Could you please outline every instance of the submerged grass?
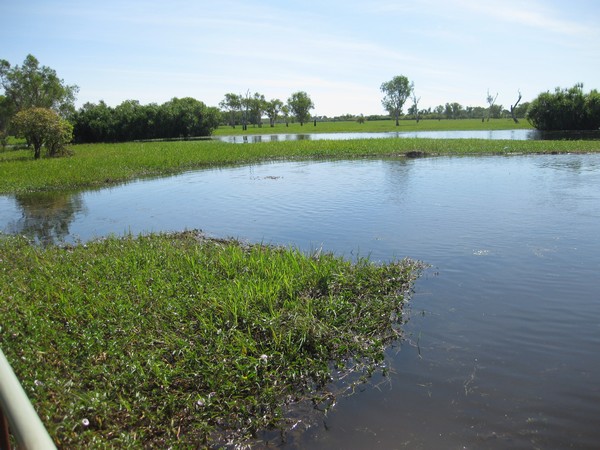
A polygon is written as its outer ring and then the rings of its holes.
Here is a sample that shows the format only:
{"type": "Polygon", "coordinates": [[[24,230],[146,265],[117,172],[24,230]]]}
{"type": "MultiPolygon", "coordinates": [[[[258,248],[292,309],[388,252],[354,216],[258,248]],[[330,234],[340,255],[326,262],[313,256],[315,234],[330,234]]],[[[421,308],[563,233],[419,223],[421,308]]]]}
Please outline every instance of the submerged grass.
{"type": "Polygon", "coordinates": [[[534,141],[455,139],[390,138],[386,139],[374,139],[302,141],[290,141],[244,144],[233,144],[214,141],[142,142],[111,144],[78,145],[72,147],[73,156],[69,157],[34,160],[30,151],[22,150],[0,152],[0,194],[39,190],[85,188],[103,186],[147,176],[166,175],[199,168],[250,163],[272,160],[325,159],[340,159],[374,157],[401,157],[412,154],[436,156],[443,155],[488,155],[492,154],[594,152],[600,151],[600,141],[534,141]]]}
{"type": "Polygon", "coordinates": [[[281,424],[283,405],[320,396],[320,388],[331,379],[331,362],[343,367],[349,357],[370,371],[382,361],[384,344],[397,336],[395,328],[413,281],[423,266],[409,259],[380,265],[364,260],[353,263],[330,254],[306,255],[296,250],[205,239],[197,232],[106,239],[84,245],[39,247],[19,237],[0,236],[0,344],[53,439],[61,448],[154,447],[190,447],[241,442],[257,430],[281,424]]]}

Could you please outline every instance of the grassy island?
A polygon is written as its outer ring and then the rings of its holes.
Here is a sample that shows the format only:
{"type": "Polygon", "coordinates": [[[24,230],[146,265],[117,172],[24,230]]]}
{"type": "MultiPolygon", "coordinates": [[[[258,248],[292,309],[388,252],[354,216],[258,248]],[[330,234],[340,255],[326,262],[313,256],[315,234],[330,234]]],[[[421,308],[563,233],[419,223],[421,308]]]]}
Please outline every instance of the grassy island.
{"type": "Polygon", "coordinates": [[[40,190],[77,189],[107,186],[143,177],[168,175],[201,168],[254,163],[273,160],[296,160],[403,157],[416,154],[425,156],[470,155],[504,155],[530,153],[600,152],[600,141],[526,141],[504,140],[398,138],[376,139],[283,141],[246,144],[233,144],[216,141],[136,142],[113,144],[92,144],[71,146],[72,157],[34,159],[30,150],[23,149],[0,152],[0,194],[40,190]]]}
{"type": "Polygon", "coordinates": [[[51,436],[61,448],[186,447],[224,444],[227,440],[244,441],[257,430],[278,425],[285,419],[280,410],[284,405],[305,400],[321,401],[327,394],[323,390],[337,369],[367,373],[382,364],[384,344],[398,337],[402,308],[422,264],[407,260],[378,265],[363,259],[353,263],[326,253],[307,255],[292,249],[205,239],[200,233],[190,232],[106,239],[82,245],[40,247],[16,237],[0,236],[0,344],[51,436]]]}

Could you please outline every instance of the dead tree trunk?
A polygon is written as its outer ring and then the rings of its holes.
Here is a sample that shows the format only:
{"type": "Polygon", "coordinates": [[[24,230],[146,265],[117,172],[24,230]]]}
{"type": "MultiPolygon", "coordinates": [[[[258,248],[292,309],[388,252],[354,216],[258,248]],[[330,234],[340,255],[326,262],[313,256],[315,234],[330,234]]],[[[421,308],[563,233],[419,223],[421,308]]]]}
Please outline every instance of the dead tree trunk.
{"type": "Polygon", "coordinates": [[[491,114],[492,108],[498,96],[498,94],[497,92],[495,97],[493,97],[491,96],[488,89],[486,101],[489,105],[488,110],[487,121],[489,122],[491,114]]]}
{"type": "Polygon", "coordinates": [[[511,105],[510,110],[512,118],[515,123],[519,123],[518,119],[517,119],[515,110],[522,97],[520,90],[519,91],[519,95],[517,100],[515,104],[513,105],[511,105]]]}

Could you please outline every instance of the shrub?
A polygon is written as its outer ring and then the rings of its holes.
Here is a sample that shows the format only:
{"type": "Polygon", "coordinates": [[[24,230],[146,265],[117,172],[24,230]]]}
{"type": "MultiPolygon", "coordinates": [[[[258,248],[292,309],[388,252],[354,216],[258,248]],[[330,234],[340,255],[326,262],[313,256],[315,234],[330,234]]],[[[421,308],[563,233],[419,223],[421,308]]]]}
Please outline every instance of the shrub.
{"type": "Polygon", "coordinates": [[[583,84],[579,83],[568,89],[556,88],[554,93],[546,92],[541,94],[532,101],[527,113],[527,119],[537,130],[595,130],[600,128],[600,93],[594,89],[588,94],[583,93],[583,84]]]}

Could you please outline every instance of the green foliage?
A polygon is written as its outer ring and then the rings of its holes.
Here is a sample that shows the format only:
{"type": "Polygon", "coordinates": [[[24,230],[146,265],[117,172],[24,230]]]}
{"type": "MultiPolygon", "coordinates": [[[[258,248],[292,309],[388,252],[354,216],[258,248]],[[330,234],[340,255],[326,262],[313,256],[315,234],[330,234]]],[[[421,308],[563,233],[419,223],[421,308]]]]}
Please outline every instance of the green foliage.
{"type": "Polygon", "coordinates": [[[78,91],[78,87],[74,85],[66,85],[63,80],[59,78],[54,70],[46,66],[40,66],[38,61],[33,55],[27,55],[23,65],[11,67],[10,63],[5,60],[0,60],[0,81],[4,90],[4,94],[8,101],[12,110],[16,112],[31,108],[46,108],[55,110],[64,117],[74,110],[75,97],[78,91]]]}
{"type": "Polygon", "coordinates": [[[283,422],[282,407],[289,403],[322,398],[322,387],[332,379],[332,367],[368,374],[382,363],[384,345],[396,337],[404,302],[422,265],[409,259],[378,265],[362,259],[355,264],[330,254],[307,255],[292,249],[207,240],[195,232],[109,239],[71,247],[33,246],[21,238],[0,236],[0,344],[53,439],[62,448],[215,448],[231,439],[238,444],[257,430],[283,422]]]}
{"type": "Polygon", "coordinates": [[[583,93],[583,84],[576,84],[572,88],[564,89],[556,88],[554,93],[546,92],[541,94],[532,101],[527,112],[527,118],[534,127],[540,130],[596,130],[600,128],[600,94],[596,89],[587,94],[583,93]]]}
{"type": "Polygon", "coordinates": [[[128,100],[123,102],[115,108],[108,107],[102,100],[98,105],[87,103],[71,116],[74,126],[75,141],[80,143],[97,142],[120,142],[147,139],[182,138],[201,136],[208,136],[218,127],[220,120],[220,113],[217,108],[207,106],[202,102],[188,97],[183,99],[174,98],[161,105],[154,104],[142,105],[136,100],[128,100]]]}
{"type": "Polygon", "coordinates": [[[16,136],[25,138],[29,144],[33,147],[35,159],[39,159],[41,155],[41,148],[44,144],[49,156],[55,156],[59,154],[64,150],[64,146],[72,140],[73,127],[69,122],[61,118],[55,111],[45,108],[31,108],[22,110],[15,115],[12,122],[12,126],[16,136]]]}
{"type": "Polygon", "coordinates": [[[224,112],[227,115],[229,124],[234,129],[241,111],[242,105],[242,97],[234,93],[227,93],[224,98],[219,104],[219,106],[224,112]]]}
{"type": "Polygon", "coordinates": [[[290,112],[296,117],[296,119],[300,122],[301,126],[310,119],[310,110],[314,109],[314,105],[312,101],[307,93],[303,91],[293,93],[287,101],[290,112]]]}
{"type": "Polygon", "coordinates": [[[526,115],[531,103],[529,102],[525,102],[520,104],[514,109],[515,116],[518,118],[526,118],[526,115]]]}
{"type": "Polygon", "coordinates": [[[278,99],[273,99],[265,103],[265,111],[269,119],[270,125],[272,127],[274,127],[280,112],[282,111],[283,106],[283,102],[278,99]]]}
{"type": "Polygon", "coordinates": [[[6,131],[8,128],[9,123],[11,118],[14,114],[13,108],[11,104],[8,99],[4,95],[0,95],[0,133],[5,136],[6,131]]]}
{"type": "Polygon", "coordinates": [[[246,96],[241,99],[243,124],[246,129],[248,122],[249,122],[256,126],[262,127],[262,115],[266,107],[266,101],[264,95],[257,92],[250,96],[249,91],[246,96]]]}
{"type": "Polygon", "coordinates": [[[382,105],[396,121],[396,126],[399,126],[399,117],[402,113],[403,106],[413,90],[413,84],[409,82],[408,77],[402,75],[394,77],[392,80],[382,83],[380,87],[381,91],[385,94],[382,100],[382,105]]]}

